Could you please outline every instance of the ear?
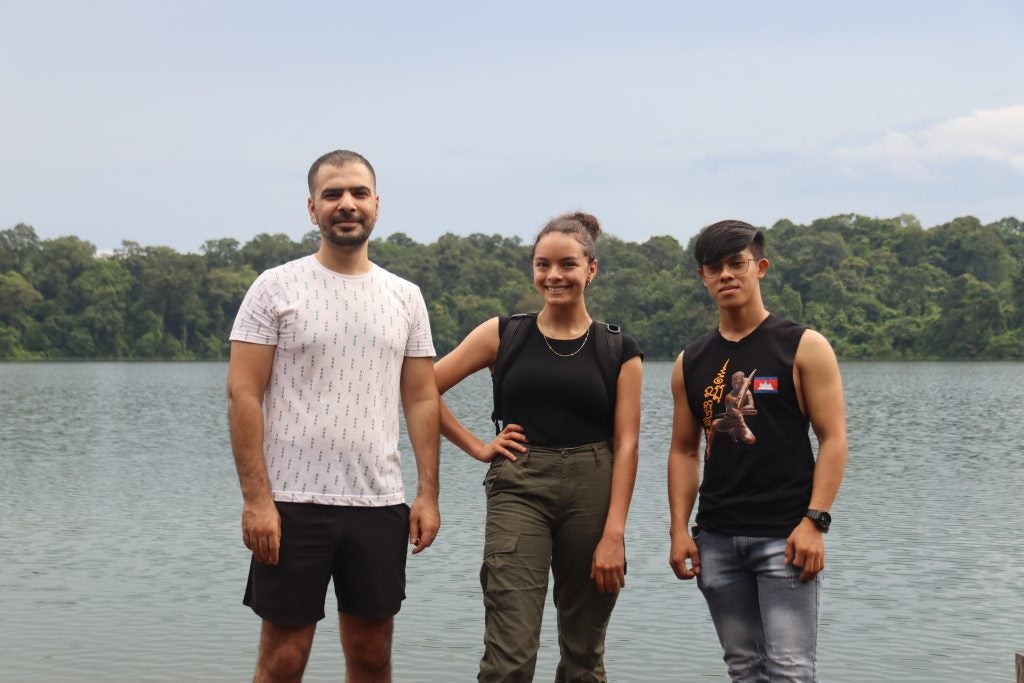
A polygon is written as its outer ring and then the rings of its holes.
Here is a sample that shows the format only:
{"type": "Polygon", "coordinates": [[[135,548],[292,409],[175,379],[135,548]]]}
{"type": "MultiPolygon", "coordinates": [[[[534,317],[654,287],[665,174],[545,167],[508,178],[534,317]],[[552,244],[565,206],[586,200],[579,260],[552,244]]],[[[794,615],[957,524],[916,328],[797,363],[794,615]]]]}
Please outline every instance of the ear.
{"type": "Polygon", "coordinates": [[[590,262],[588,269],[588,280],[592,280],[596,275],[598,271],[598,261],[599,260],[595,259],[590,262]]]}
{"type": "Polygon", "coordinates": [[[307,197],[307,208],[310,218],[312,224],[318,225],[314,209],[314,202],[312,197],[307,197]]]}
{"type": "Polygon", "coordinates": [[[763,257],[757,261],[757,269],[758,267],[757,278],[762,279],[765,275],[770,265],[769,259],[763,257]]]}

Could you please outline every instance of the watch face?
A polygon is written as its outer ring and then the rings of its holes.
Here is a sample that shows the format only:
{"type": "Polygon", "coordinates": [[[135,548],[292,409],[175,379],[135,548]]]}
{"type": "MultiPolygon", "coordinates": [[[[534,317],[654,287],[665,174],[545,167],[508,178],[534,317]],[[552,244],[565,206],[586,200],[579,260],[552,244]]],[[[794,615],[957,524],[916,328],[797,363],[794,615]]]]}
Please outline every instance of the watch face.
{"type": "Polygon", "coordinates": [[[806,516],[811,518],[815,523],[818,528],[824,532],[828,532],[831,522],[831,517],[830,512],[818,510],[808,510],[806,516]]]}

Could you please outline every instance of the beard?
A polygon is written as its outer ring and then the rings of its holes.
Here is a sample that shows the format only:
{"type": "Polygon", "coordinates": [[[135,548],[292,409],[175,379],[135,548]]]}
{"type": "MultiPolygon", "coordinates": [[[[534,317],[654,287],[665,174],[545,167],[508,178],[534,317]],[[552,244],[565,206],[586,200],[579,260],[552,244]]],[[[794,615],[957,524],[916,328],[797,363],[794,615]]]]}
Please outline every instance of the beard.
{"type": "Polygon", "coordinates": [[[360,246],[366,242],[371,234],[365,228],[353,234],[345,234],[332,231],[324,232],[324,235],[329,242],[337,246],[346,247],[356,247],[360,246]]]}
{"type": "Polygon", "coordinates": [[[346,232],[336,229],[332,226],[325,228],[321,228],[321,233],[331,244],[342,247],[351,248],[358,247],[364,244],[369,238],[374,226],[372,222],[368,223],[365,218],[355,218],[345,217],[343,221],[348,222],[354,220],[358,221],[360,228],[354,231],[346,232]]]}

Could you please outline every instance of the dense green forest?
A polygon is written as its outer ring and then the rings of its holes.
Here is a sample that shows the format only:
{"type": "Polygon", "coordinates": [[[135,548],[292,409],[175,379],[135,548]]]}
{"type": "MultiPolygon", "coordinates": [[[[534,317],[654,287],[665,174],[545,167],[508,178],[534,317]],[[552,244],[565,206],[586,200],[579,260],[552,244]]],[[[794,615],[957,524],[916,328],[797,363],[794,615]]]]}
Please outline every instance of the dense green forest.
{"type": "MultiPolygon", "coordinates": [[[[1024,359],[1024,223],[1012,217],[986,225],[968,216],[925,230],[913,216],[884,219],[842,214],[801,225],[783,219],[768,229],[768,255],[772,264],[763,286],[767,308],[824,332],[844,359],[1024,359]]],[[[234,239],[207,240],[198,255],[125,241],[112,255],[98,255],[93,244],[72,236],[41,240],[30,226],[22,224],[0,232],[0,359],[225,359],[228,354],[228,333],[241,299],[259,271],[315,251],[319,234],[310,232],[297,242],[282,234],[260,234],[244,245],[234,239]]],[[[421,286],[429,309],[438,353],[448,352],[471,328],[492,315],[538,308],[540,302],[530,280],[529,243],[496,235],[442,236],[435,242],[423,245],[400,233],[370,243],[372,260],[421,286]]],[[[600,273],[587,298],[593,316],[620,324],[638,340],[650,359],[672,359],[684,344],[715,324],[714,310],[696,274],[689,248],[670,236],[658,236],[636,244],[605,235],[598,243],[600,273]]]]}

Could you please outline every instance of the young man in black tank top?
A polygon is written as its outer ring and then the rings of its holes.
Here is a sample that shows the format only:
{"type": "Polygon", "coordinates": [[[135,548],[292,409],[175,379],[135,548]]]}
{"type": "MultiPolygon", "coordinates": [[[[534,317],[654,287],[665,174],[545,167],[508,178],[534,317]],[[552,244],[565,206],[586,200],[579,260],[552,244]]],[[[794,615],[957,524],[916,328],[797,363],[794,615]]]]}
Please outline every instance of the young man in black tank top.
{"type": "Polygon", "coordinates": [[[729,220],[714,224],[701,231],[694,248],[698,271],[719,312],[719,327],[684,348],[673,369],[674,420],[668,468],[671,521],[671,566],[679,579],[696,578],[707,601],[732,681],[818,681],[816,649],[822,572],[825,565],[824,535],[831,521],[829,510],[837,494],[847,458],[844,399],[838,364],[829,344],[821,334],[769,313],[761,299],[760,284],[770,265],[764,257],[764,234],[747,223],[729,220]],[[699,490],[700,502],[692,537],[687,525],[699,490]],[[820,444],[814,459],[807,427],[813,428],[820,444]]]}

